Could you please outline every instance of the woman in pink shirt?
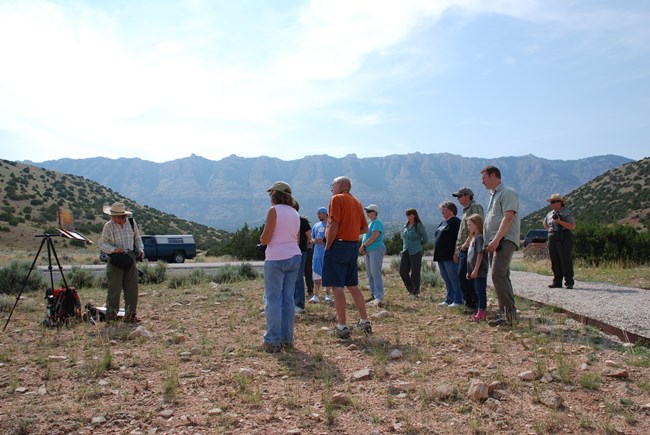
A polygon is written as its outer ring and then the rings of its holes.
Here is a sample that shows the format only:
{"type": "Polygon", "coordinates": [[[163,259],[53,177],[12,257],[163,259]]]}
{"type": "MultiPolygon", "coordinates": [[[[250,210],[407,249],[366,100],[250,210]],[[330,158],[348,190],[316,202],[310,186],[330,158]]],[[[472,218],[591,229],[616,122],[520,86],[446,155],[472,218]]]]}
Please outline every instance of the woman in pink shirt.
{"type": "Polygon", "coordinates": [[[293,348],[295,311],[294,304],[294,290],[301,259],[301,252],[298,245],[300,224],[299,215],[293,206],[294,202],[290,185],[282,181],[277,181],[268,190],[272,206],[268,211],[264,228],[260,238],[261,244],[266,246],[264,268],[266,330],[264,337],[264,349],[268,352],[274,353],[286,348],[293,348]]]}

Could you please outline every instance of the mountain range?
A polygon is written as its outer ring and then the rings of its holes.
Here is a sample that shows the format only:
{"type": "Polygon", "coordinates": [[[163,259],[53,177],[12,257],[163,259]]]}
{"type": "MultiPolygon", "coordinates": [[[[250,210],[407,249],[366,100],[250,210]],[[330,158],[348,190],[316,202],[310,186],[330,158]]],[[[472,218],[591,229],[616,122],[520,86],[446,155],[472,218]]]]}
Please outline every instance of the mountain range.
{"type": "Polygon", "coordinates": [[[245,222],[254,227],[262,225],[270,203],[266,190],[274,181],[283,180],[292,185],[294,195],[301,205],[301,212],[314,222],[317,208],[329,204],[330,184],[335,176],[346,175],[352,179],[352,193],[365,205],[373,203],[380,207],[380,217],[388,226],[403,223],[405,209],[417,208],[423,221],[429,225],[442,221],[438,206],[443,201],[454,200],[451,194],[463,185],[472,188],[477,201],[486,207],[489,196],[481,181],[480,170],[490,164],[501,169],[503,182],[520,192],[521,217],[546,206],[545,199],[552,193],[566,194],[611,169],[632,161],[618,155],[604,155],[575,160],[549,160],[530,155],[489,159],[464,157],[447,153],[435,154],[413,153],[370,158],[358,158],[354,153],[341,158],[317,155],[290,161],[267,157],[244,158],[233,155],[215,162],[196,155],[162,163],[157,163],[137,158],[98,158],[76,159],[65,158],[37,163],[25,162],[40,167],[87,178],[109,188],[123,196],[187,220],[230,231],[241,228],[245,222]]]}

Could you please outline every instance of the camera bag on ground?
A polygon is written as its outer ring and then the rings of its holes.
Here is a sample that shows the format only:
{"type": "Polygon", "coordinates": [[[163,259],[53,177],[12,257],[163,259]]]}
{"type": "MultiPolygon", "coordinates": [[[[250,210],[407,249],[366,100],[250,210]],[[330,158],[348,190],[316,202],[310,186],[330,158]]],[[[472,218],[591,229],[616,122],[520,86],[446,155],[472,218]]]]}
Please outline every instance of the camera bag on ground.
{"type": "Polygon", "coordinates": [[[70,319],[81,319],[81,302],[75,287],[68,286],[66,287],[54,289],[50,288],[46,289],[47,309],[47,315],[44,321],[44,326],[55,327],[59,327],[70,319]]]}
{"type": "Polygon", "coordinates": [[[110,255],[110,261],[109,259],[110,264],[125,271],[129,271],[133,264],[133,260],[128,254],[124,253],[115,253],[110,255]]]}
{"type": "MultiPolygon", "coordinates": [[[[97,307],[88,302],[85,306],[85,311],[83,316],[83,320],[87,321],[94,325],[98,322],[105,322],[106,318],[107,308],[103,306],[97,307]]],[[[120,308],[117,314],[118,320],[123,319],[125,315],[125,311],[124,308],[120,308]]]]}

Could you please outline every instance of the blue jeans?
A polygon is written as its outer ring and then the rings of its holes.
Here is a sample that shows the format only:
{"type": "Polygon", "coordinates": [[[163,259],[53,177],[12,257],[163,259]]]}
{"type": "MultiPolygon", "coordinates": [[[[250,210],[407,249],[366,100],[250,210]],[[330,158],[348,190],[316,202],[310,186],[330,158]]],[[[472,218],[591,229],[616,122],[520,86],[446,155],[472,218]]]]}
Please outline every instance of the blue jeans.
{"type": "Polygon", "coordinates": [[[264,343],[277,346],[284,344],[293,343],[295,314],[294,301],[294,294],[296,278],[302,257],[297,255],[285,260],[268,260],[264,262],[264,278],[265,292],[264,296],[266,321],[266,331],[264,335],[264,343]]]}
{"type": "Polygon", "coordinates": [[[385,245],[381,247],[365,253],[365,264],[368,277],[370,290],[374,298],[383,301],[384,297],[384,290],[382,272],[383,259],[386,249],[385,245]]]}
{"type": "Polygon", "coordinates": [[[437,261],[442,278],[445,283],[447,293],[445,301],[449,304],[454,303],[459,304],[463,304],[463,297],[459,279],[457,265],[451,260],[446,261],[437,261]]]}
{"type": "Polygon", "coordinates": [[[304,272],[306,264],[307,255],[307,251],[302,252],[301,259],[298,272],[295,283],[294,296],[295,306],[304,309],[305,305],[305,289],[304,272]]]}
{"type": "Polygon", "coordinates": [[[475,288],[474,283],[466,278],[467,272],[467,251],[462,251],[459,253],[457,266],[458,270],[458,274],[460,285],[462,291],[466,306],[471,309],[476,309],[477,302],[475,288]]]}
{"type": "Polygon", "coordinates": [[[473,283],[474,290],[478,301],[478,309],[486,310],[487,302],[487,297],[486,293],[487,285],[487,277],[482,278],[478,277],[472,280],[469,280],[470,283],[473,283]]]}

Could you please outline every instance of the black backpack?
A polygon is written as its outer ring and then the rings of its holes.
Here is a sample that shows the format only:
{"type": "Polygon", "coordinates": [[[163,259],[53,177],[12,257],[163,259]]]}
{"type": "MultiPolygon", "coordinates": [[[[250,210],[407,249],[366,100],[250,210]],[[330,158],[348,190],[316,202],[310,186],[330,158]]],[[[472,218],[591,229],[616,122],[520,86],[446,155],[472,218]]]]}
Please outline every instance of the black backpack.
{"type": "Polygon", "coordinates": [[[49,288],[46,290],[47,308],[47,315],[44,321],[44,325],[52,327],[58,327],[72,319],[81,319],[81,302],[75,287],[68,286],[61,288],[53,289],[49,288]]]}

